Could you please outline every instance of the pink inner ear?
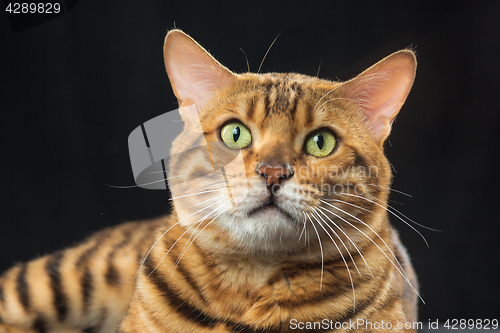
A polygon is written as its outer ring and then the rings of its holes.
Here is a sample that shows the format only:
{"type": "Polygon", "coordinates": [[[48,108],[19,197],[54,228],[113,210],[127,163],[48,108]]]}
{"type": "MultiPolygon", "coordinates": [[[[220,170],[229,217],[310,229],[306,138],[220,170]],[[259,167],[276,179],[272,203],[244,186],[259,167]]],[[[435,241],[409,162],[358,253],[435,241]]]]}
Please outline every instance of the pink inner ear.
{"type": "Polygon", "coordinates": [[[169,33],[166,38],[164,48],[165,66],[175,94],[181,106],[191,101],[196,104],[199,111],[209,98],[210,98],[219,90],[230,84],[234,80],[235,75],[219,63],[205,50],[190,37],[179,30],[174,30],[169,33]]]}
{"type": "Polygon", "coordinates": [[[389,134],[391,129],[391,123],[398,113],[406,99],[413,83],[415,75],[416,61],[413,52],[409,51],[399,51],[382,60],[353,79],[345,83],[345,90],[349,98],[357,101],[363,108],[366,112],[367,119],[370,123],[374,139],[379,143],[383,143],[389,134]]]}

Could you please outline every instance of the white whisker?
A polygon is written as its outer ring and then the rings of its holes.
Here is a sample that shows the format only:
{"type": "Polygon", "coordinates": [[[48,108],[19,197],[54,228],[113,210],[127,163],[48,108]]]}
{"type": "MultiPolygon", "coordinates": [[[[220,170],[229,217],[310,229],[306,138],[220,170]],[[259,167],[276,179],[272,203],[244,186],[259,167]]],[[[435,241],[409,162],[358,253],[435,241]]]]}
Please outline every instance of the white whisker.
{"type": "MultiPolygon", "coordinates": [[[[356,270],[359,275],[361,275],[356,263],[351,254],[345,243],[344,243],[340,237],[333,229],[329,224],[329,223],[322,218],[319,214],[320,213],[321,213],[326,216],[324,213],[315,208],[309,207],[309,208],[313,210],[316,214],[326,225],[334,234],[339,240],[342,244],[350,258],[353,263],[356,270]]],[[[346,233],[337,225],[330,219],[329,219],[332,224],[340,230],[348,237],[346,233]]],[[[340,248],[336,248],[338,249],[341,256],[342,256],[342,254],[339,249],[340,248]]]]}
{"type": "MultiPolygon", "coordinates": [[[[318,109],[318,104],[328,95],[339,88],[344,84],[338,84],[338,85],[323,95],[318,101],[313,109],[315,112],[319,110],[326,102],[324,102],[318,109]]],[[[335,98],[327,101],[327,102],[335,99],[353,101],[351,102],[360,103],[364,101],[360,100],[357,100],[346,98],[335,98]]],[[[363,75],[363,79],[366,79],[371,77],[375,77],[379,75],[378,73],[374,74],[367,74],[363,75]]],[[[359,80],[360,78],[359,76],[351,80],[359,80]]]]}
{"type": "MultiPolygon", "coordinates": [[[[145,173],[143,174],[162,174],[170,171],[169,169],[165,169],[165,170],[158,171],[154,171],[145,173]]],[[[179,177],[183,175],[178,175],[180,176],[176,176],[174,177],[179,177]]]]}
{"type": "Polygon", "coordinates": [[[155,246],[161,239],[165,235],[174,227],[180,223],[180,221],[178,221],[178,222],[169,227],[164,233],[162,233],[150,248],[146,254],[137,271],[134,277],[135,278],[136,278],[138,274],[144,265],[144,264],[151,252],[155,246]]]}
{"type": "Polygon", "coordinates": [[[119,188],[123,189],[128,188],[136,188],[140,187],[154,184],[164,182],[167,180],[164,178],[158,180],[146,183],[139,184],[135,185],[123,186],[118,186],[106,184],[106,186],[114,188],[119,188]]]}
{"type": "Polygon", "coordinates": [[[368,184],[369,186],[373,186],[389,190],[390,191],[391,191],[410,197],[411,197],[413,196],[404,192],[387,187],[380,186],[375,184],[368,184]]]}
{"type": "Polygon", "coordinates": [[[170,198],[169,200],[173,200],[185,197],[188,197],[197,195],[206,193],[217,192],[224,187],[221,187],[221,188],[213,190],[210,190],[199,192],[192,194],[179,196],[170,198]]]}
{"type": "MultiPolygon", "coordinates": [[[[228,183],[225,180],[224,181],[220,181],[208,184],[192,189],[188,191],[185,192],[187,193],[198,190],[202,188],[218,184],[223,184],[228,183]]],[[[229,176],[233,177],[235,176],[231,175],[229,176]]],[[[219,188],[223,188],[222,186],[219,188]]]]}
{"type": "Polygon", "coordinates": [[[204,203],[208,201],[209,201],[219,198],[223,197],[223,195],[219,195],[221,196],[216,196],[201,202],[194,205],[194,207],[195,207],[204,203]]]}
{"type": "Polygon", "coordinates": [[[323,95],[318,101],[313,109],[315,113],[318,109],[318,104],[328,95],[337,89],[342,85],[340,83],[339,85],[335,87],[323,95]]]}
{"type": "Polygon", "coordinates": [[[323,273],[324,269],[324,257],[322,245],[320,237],[318,231],[310,217],[308,213],[303,212],[309,219],[309,221],[313,227],[316,233],[320,248],[321,256],[321,267],[320,286],[320,290],[322,290],[323,273]]]}
{"type": "Polygon", "coordinates": [[[304,244],[305,246],[307,236],[306,231],[306,221],[307,223],[305,216],[304,217],[303,227],[300,235],[299,236],[299,242],[302,237],[303,234],[304,236],[304,244]]]}
{"type": "Polygon", "coordinates": [[[386,207],[374,201],[364,197],[347,193],[342,193],[342,195],[345,195],[360,198],[377,205],[380,207],[381,207],[396,217],[407,225],[411,228],[418,234],[419,234],[424,241],[428,248],[429,246],[429,245],[427,241],[423,235],[414,227],[398,215],[386,207]]]}
{"type": "MultiPolygon", "coordinates": [[[[357,251],[371,275],[373,278],[373,274],[361,251],[354,241],[352,239],[343,228],[341,228],[328,216],[323,212],[320,210],[317,211],[319,212],[325,216],[332,224],[342,232],[354,247],[357,251]]],[[[330,212],[330,211],[323,207],[319,206],[318,208],[330,212]]],[[[360,274],[358,269],[356,265],[356,263],[355,265],[357,270],[358,270],[358,274],[360,274]]],[[[353,259],[351,255],[351,260],[355,263],[353,259]]]]}
{"type": "MultiPolygon", "coordinates": [[[[322,223],[316,218],[314,214],[313,213],[313,218],[317,221],[319,226],[322,228],[332,241],[332,242],[336,248],[342,259],[346,267],[350,281],[353,293],[353,312],[355,312],[355,292],[354,285],[352,277],[349,266],[346,261],[345,258],[340,249],[333,238],[324,227],[322,223]]],[[[346,249],[350,256],[350,253],[345,245],[338,235],[333,230],[333,228],[331,228],[332,231],[335,235],[339,239],[346,249]]],[[[360,275],[361,275],[352,257],[351,255],[351,260],[352,260],[356,269],[360,275]]],[[[314,211],[312,212],[319,216],[315,209],[309,206],[308,207],[314,211]]]]}
{"type": "Polygon", "coordinates": [[[369,239],[384,255],[391,263],[396,269],[403,277],[410,286],[415,292],[422,302],[425,304],[425,302],[416,289],[411,283],[408,278],[408,277],[401,264],[391,249],[388,245],[378,233],[370,226],[366,223],[355,216],[335,206],[330,204],[324,200],[320,200],[324,203],[330,206],[355,219],[364,225],[372,231],[383,243],[394,258],[397,263],[399,267],[396,266],[396,265],[374,240],[364,233],[364,232],[348,221],[340,216],[330,211],[330,213],[334,215],[355,229],[369,239]]]}
{"type": "Polygon", "coordinates": [[[173,248],[186,233],[193,227],[198,224],[202,222],[204,222],[200,219],[187,228],[177,239],[171,246],[162,258],[157,264],[154,268],[148,275],[148,277],[155,272],[160,265],[167,256],[171,251],[173,248]]]}
{"type": "MultiPolygon", "coordinates": [[[[398,213],[402,216],[407,219],[411,222],[421,227],[432,231],[441,232],[441,230],[434,229],[418,223],[407,216],[389,204],[387,204],[388,207],[398,213]]],[[[378,201],[383,203],[383,201],[373,196],[368,194],[370,197],[378,201]]],[[[394,212],[393,215],[395,215],[394,212]]]]}
{"type": "MultiPolygon", "coordinates": [[[[177,258],[176,263],[173,270],[171,275],[170,282],[172,281],[177,266],[189,248],[195,241],[198,236],[213,222],[221,215],[227,211],[233,206],[229,205],[225,207],[227,208],[223,208],[220,213],[216,216],[199,231],[195,237],[191,240],[191,239],[194,234],[194,233],[191,235],[183,249],[180,256],[177,258]]],[[[227,200],[224,204],[230,202],[232,199],[227,200]]],[[[220,208],[218,208],[211,212],[213,213],[218,209],[220,208]]],[[[205,221],[207,219],[204,219],[199,225],[205,221]]]]}
{"type": "MultiPolygon", "coordinates": [[[[402,271],[404,272],[404,269],[397,259],[395,255],[387,244],[381,236],[369,225],[368,224],[357,217],[343,210],[342,209],[320,199],[322,202],[331,207],[336,209],[341,212],[347,215],[356,220],[367,227],[383,242],[386,247],[390,252],[395,259],[402,271]]],[[[382,250],[368,235],[348,221],[340,216],[329,210],[328,210],[330,213],[343,221],[354,228],[359,232],[372,241],[372,242],[378,249],[384,253],[382,250]]],[[[406,276],[406,272],[404,275],[406,276]]]]}
{"type": "MultiPolygon", "coordinates": [[[[345,98],[336,97],[338,98],[333,98],[329,99],[324,102],[316,109],[315,108],[315,112],[319,112],[320,110],[324,112],[324,111],[328,111],[325,109],[323,109],[323,106],[329,102],[336,100],[346,100],[354,102],[359,102],[353,99],[345,98]]],[[[330,110],[339,110],[334,108],[330,110]]]]}
{"type": "MultiPolygon", "coordinates": [[[[180,176],[176,176],[168,177],[157,180],[151,182],[133,185],[123,186],[119,186],[107,184],[105,184],[106,186],[114,188],[119,188],[123,189],[128,188],[136,188],[144,186],[151,185],[158,183],[164,182],[169,180],[170,179],[178,178],[179,177],[184,176],[182,175],[178,175],[180,176]]],[[[148,173],[146,174],[161,173],[165,173],[162,171],[157,171],[159,172],[154,172],[148,173]]]]}
{"type": "MultiPolygon", "coordinates": [[[[199,221],[203,219],[204,218],[200,218],[197,222],[194,223],[187,229],[185,231],[174,243],[160,261],[155,267],[149,274],[148,276],[150,276],[157,268],[165,258],[178,241],[186,234],[186,232],[199,222],[199,221]]],[[[225,199],[222,199],[206,207],[201,209],[182,219],[177,222],[176,224],[178,224],[182,221],[206,209],[224,200],[225,199]]],[[[164,233],[159,237],[148,252],[143,262],[144,263],[153,248],[158,242],[173,226],[172,226],[164,233]]],[[[205,216],[212,214],[210,213],[205,216]]]]}
{"type": "Polygon", "coordinates": [[[339,202],[343,204],[349,205],[359,209],[373,214],[378,216],[382,216],[381,215],[363,207],[341,200],[337,199],[320,199],[323,200],[331,202],[339,202]]]}

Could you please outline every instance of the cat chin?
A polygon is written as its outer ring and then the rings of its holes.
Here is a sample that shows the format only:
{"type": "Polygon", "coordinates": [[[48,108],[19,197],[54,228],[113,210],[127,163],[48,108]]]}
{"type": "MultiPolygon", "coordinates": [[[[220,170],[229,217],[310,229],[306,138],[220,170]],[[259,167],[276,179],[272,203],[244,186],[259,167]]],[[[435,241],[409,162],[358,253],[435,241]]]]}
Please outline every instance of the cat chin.
{"type": "Polygon", "coordinates": [[[307,247],[304,242],[303,227],[303,222],[299,222],[292,218],[290,215],[274,205],[265,205],[244,216],[235,216],[231,214],[220,216],[217,220],[217,225],[230,234],[239,248],[254,253],[296,253],[303,252],[307,247]]]}

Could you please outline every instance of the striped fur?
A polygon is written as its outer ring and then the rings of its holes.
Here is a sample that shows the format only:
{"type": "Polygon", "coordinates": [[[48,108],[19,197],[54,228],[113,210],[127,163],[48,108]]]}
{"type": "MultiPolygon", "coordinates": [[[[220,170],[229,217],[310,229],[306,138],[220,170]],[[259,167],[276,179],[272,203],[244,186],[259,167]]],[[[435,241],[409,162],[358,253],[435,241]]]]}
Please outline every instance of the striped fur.
{"type": "MultiPolygon", "coordinates": [[[[297,74],[234,74],[221,65],[184,33],[174,29],[167,37],[165,45],[166,68],[180,105],[185,128],[173,144],[169,175],[184,192],[174,200],[175,210],[171,215],[151,221],[129,223],[103,231],[74,247],[13,267],[0,280],[0,332],[338,332],[368,332],[381,330],[345,325],[363,320],[373,323],[402,323],[416,321],[416,279],[405,249],[388,220],[387,203],[391,178],[390,166],[383,152],[383,143],[413,81],[415,61],[412,51],[402,51],[383,60],[351,81],[339,83],[297,74]],[[226,168],[224,182],[217,182],[213,165],[225,148],[219,149],[221,127],[234,119],[244,124],[252,134],[252,144],[240,150],[244,163],[244,170],[226,168]],[[335,134],[337,146],[331,154],[320,158],[304,153],[304,143],[310,135],[322,127],[335,134]],[[268,186],[270,176],[261,171],[263,167],[275,170],[282,168],[272,187],[268,186]],[[345,323],[344,328],[324,327],[324,319],[329,323],[345,323]],[[207,143],[210,151],[190,149],[207,143]],[[210,186],[204,185],[199,175],[204,175],[210,186]],[[196,132],[198,118],[203,133],[196,132]],[[201,210],[203,218],[194,219],[201,210]],[[187,107],[195,103],[197,111],[187,107]],[[236,204],[239,195],[245,199],[236,204]]],[[[391,331],[412,332],[394,327],[391,331]]]]}
{"type": "MultiPolygon", "coordinates": [[[[113,332],[127,308],[134,288],[133,279],[138,267],[138,259],[151,242],[155,229],[164,224],[164,219],[155,221],[138,223],[132,222],[114,228],[103,230],[77,246],[42,257],[25,264],[20,264],[12,268],[1,277],[0,322],[21,329],[31,329],[35,332],[113,332]]],[[[9,328],[5,328],[0,325],[0,332],[24,332],[9,328]]]]}

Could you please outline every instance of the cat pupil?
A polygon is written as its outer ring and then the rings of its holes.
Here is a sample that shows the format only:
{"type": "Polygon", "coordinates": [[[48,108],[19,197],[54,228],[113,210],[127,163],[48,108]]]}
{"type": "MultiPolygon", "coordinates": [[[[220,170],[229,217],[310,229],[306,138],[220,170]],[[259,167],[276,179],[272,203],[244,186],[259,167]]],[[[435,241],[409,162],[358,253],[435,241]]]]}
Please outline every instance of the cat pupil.
{"type": "Polygon", "coordinates": [[[319,149],[321,150],[324,144],[324,139],[322,134],[321,134],[314,136],[314,141],[316,142],[319,149]]]}
{"type": "Polygon", "coordinates": [[[233,129],[233,138],[234,142],[237,142],[238,138],[239,140],[240,134],[240,130],[239,126],[238,126],[233,129]]]}

